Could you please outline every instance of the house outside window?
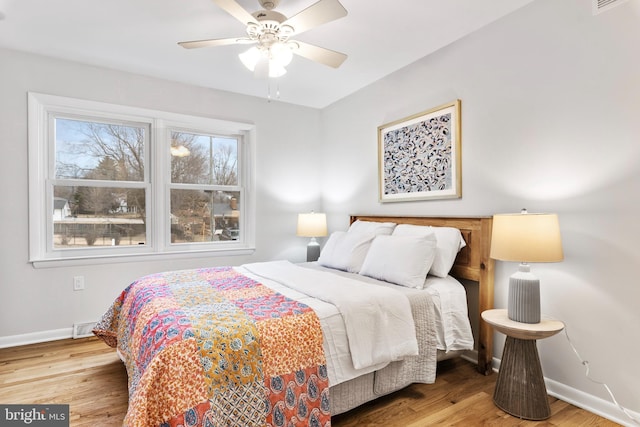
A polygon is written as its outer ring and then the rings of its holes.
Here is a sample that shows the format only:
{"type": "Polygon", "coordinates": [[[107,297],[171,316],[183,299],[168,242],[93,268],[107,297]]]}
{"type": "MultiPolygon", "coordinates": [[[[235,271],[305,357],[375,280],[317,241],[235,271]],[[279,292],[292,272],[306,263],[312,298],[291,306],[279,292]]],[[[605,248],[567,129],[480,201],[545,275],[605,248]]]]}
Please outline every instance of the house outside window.
{"type": "Polygon", "coordinates": [[[35,266],[63,260],[107,260],[115,257],[154,256],[211,252],[224,254],[251,253],[254,243],[254,220],[252,184],[253,125],[34,93],[29,93],[30,227],[30,257],[35,266]]]}

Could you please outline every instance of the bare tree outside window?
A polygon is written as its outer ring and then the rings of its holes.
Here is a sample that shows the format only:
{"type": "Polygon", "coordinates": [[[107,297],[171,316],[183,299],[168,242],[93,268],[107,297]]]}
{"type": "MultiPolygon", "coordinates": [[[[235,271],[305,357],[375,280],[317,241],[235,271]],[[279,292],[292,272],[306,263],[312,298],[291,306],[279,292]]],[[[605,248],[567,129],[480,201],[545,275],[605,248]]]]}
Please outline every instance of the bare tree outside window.
{"type": "Polygon", "coordinates": [[[170,192],[171,204],[171,243],[204,242],[222,240],[237,240],[239,235],[239,204],[240,194],[237,188],[238,184],[238,138],[199,134],[174,131],[172,135],[172,149],[171,176],[172,188],[170,192]],[[184,188],[180,184],[188,184],[191,188],[184,188]]]}
{"type": "Polygon", "coordinates": [[[65,200],[69,206],[68,215],[54,215],[54,247],[90,246],[99,245],[142,244],[146,243],[145,212],[146,199],[144,187],[145,173],[145,147],[148,125],[131,125],[104,123],[63,118],[56,118],[55,179],[63,185],[54,185],[54,197],[59,200],[65,200]],[[132,186],[118,186],[118,182],[132,182],[140,184],[132,186]]]}

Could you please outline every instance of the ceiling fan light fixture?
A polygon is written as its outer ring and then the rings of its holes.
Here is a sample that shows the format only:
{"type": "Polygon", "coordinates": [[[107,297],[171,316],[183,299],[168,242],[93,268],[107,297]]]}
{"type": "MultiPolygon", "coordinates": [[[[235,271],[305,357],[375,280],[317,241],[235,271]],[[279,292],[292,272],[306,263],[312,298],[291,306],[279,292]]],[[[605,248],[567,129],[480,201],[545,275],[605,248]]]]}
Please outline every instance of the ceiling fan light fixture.
{"type": "Polygon", "coordinates": [[[280,77],[287,73],[287,71],[285,67],[279,64],[272,60],[270,60],[269,63],[269,77],[271,78],[275,78],[280,77]]]}
{"type": "Polygon", "coordinates": [[[275,78],[280,77],[288,72],[285,67],[291,62],[293,55],[292,51],[287,45],[280,43],[275,43],[268,49],[261,48],[255,46],[238,55],[240,60],[248,70],[254,72],[254,75],[259,78],[275,78]]]}
{"type": "Polygon", "coordinates": [[[256,63],[254,70],[252,70],[254,73],[254,77],[259,79],[272,78],[277,78],[283,76],[287,71],[285,68],[276,62],[270,59],[263,55],[256,63]]]}
{"type": "Polygon", "coordinates": [[[247,69],[251,71],[254,71],[258,62],[262,58],[262,53],[259,48],[254,46],[242,53],[238,55],[240,60],[247,69]]]}
{"type": "Polygon", "coordinates": [[[269,49],[269,56],[271,60],[277,63],[283,67],[285,67],[291,63],[293,57],[293,53],[291,48],[286,44],[279,42],[275,42],[269,49]]]}
{"type": "Polygon", "coordinates": [[[184,145],[180,145],[178,146],[171,146],[170,148],[170,152],[172,156],[177,157],[185,157],[190,155],[190,150],[186,147],[184,145]]]}

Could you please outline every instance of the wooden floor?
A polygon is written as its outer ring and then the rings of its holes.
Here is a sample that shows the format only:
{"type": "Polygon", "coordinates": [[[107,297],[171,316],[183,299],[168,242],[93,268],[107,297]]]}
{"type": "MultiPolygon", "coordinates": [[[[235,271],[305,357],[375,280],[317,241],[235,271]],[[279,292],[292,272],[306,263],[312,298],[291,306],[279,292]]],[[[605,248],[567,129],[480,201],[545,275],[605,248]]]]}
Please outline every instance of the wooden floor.
{"type": "MultiPolygon", "coordinates": [[[[121,425],[127,408],[127,380],[125,368],[113,350],[95,338],[66,340],[20,347],[0,349],[0,404],[70,404],[70,426],[97,426],[104,427],[121,425]]],[[[485,377],[477,373],[471,363],[460,359],[440,363],[436,383],[431,385],[417,384],[346,413],[332,418],[333,427],[361,426],[385,426],[412,427],[437,425],[480,426],[618,426],[616,424],[564,402],[550,397],[552,417],[544,422],[523,421],[506,414],[493,405],[492,396],[496,375],[485,377]]]]}

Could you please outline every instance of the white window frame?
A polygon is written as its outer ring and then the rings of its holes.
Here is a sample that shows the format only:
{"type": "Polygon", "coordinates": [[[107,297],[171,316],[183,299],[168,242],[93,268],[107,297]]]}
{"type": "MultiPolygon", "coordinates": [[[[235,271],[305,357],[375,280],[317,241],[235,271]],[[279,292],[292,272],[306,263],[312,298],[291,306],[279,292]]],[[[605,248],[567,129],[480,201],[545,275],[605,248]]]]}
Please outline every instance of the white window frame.
{"type": "MultiPolygon", "coordinates": [[[[255,251],[255,183],[254,179],[255,127],[252,123],[235,122],[147,109],[30,92],[28,96],[29,200],[29,258],[35,267],[133,261],[156,260],[160,257],[199,257],[207,255],[246,255],[255,251]],[[98,247],[57,249],[53,247],[53,210],[48,208],[53,205],[53,192],[55,161],[53,122],[56,117],[70,118],[78,117],[100,120],[114,120],[148,125],[150,132],[145,149],[145,172],[147,241],[145,245],[133,246],[98,247]],[[172,244],[170,237],[170,177],[171,159],[169,147],[171,130],[195,132],[235,137],[239,139],[238,156],[238,189],[241,193],[240,208],[240,238],[236,241],[224,241],[172,244]]],[[[118,186],[127,186],[127,182],[117,182],[118,186]]]]}

